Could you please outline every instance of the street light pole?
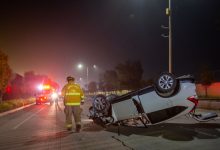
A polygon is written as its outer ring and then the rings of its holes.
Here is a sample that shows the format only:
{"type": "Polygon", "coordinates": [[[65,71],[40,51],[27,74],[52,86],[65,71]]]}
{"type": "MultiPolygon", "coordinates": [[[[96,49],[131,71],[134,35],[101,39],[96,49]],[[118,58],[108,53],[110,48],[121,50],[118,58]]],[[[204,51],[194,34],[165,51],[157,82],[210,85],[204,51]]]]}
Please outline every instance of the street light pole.
{"type": "Polygon", "coordinates": [[[87,89],[88,91],[88,86],[89,82],[88,84],[89,80],[89,70],[88,65],[86,69],[87,81],[87,89]]]}
{"type": "MultiPolygon", "coordinates": [[[[89,83],[89,67],[90,66],[86,65],[86,86],[85,86],[87,89],[88,91],[88,89],[89,85],[88,87],[89,83]]],[[[80,63],[80,64],[77,65],[77,68],[80,69],[84,68],[84,65],[80,63]]],[[[95,65],[91,66],[95,69],[97,69],[97,66],[95,65]]]]}
{"type": "Polygon", "coordinates": [[[161,25],[161,28],[170,30],[168,31],[168,35],[162,34],[161,36],[165,38],[169,38],[169,46],[168,50],[169,48],[169,53],[168,58],[169,56],[168,60],[169,58],[168,63],[168,67],[169,73],[172,73],[173,71],[172,52],[172,19],[171,21],[172,17],[171,19],[172,15],[171,4],[171,0],[168,0],[168,8],[166,8],[166,15],[167,15],[169,20],[168,22],[168,26],[161,25]]]}
{"type": "Polygon", "coordinates": [[[171,8],[171,0],[169,0],[169,9],[168,7],[169,11],[169,71],[171,74],[173,70],[172,69],[172,30],[171,17],[172,13],[171,8]]]}
{"type": "Polygon", "coordinates": [[[166,7],[166,15],[170,16],[169,17],[169,23],[168,27],[169,33],[168,38],[169,36],[169,73],[172,73],[173,70],[172,69],[173,65],[172,67],[172,24],[171,19],[172,15],[171,6],[171,0],[168,0],[169,5],[167,9],[166,7]]]}

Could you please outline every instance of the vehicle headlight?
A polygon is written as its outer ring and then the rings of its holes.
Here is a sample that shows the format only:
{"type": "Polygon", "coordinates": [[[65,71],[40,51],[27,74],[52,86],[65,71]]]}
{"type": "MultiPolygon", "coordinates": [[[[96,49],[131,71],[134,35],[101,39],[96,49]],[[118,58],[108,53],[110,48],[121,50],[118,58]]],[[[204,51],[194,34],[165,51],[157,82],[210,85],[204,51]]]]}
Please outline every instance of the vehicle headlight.
{"type": "Polygon", "coordinates": [[[56,93],[52,93],[51,97],[53,98],[51,99],[57,99],[58,98],[58,94],[56,93]]]}

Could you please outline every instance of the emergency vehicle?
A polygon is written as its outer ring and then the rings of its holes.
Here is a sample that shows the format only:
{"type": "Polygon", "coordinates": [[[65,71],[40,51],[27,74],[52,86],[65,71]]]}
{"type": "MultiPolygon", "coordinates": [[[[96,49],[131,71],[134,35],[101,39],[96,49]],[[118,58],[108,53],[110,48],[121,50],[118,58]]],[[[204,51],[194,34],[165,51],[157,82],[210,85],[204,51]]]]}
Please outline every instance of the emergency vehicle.
{"type": "Polygon", "coordinates": [[[57,93],[57,88],[49,84],[42,84],[38,86],[38,91],[39,91],[36,95],[36,102],[37,106],[39,104],[46,103],[50,103],[51,106],[55,100],[56,102],[59,98],[58,94],[57,93]]]}

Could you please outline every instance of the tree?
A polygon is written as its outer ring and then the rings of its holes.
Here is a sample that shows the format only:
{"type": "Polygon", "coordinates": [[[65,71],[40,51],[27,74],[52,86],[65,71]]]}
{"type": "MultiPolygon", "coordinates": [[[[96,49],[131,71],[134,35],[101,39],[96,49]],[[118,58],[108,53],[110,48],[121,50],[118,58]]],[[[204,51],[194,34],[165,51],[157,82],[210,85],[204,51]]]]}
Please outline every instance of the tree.
{"type": "Polygon", "coordinates": [[[128,60],[124,63],[122,63],[118,64],[115,68],[117,73],[120,84],[121,89],[124,89],[133,90],[137,89],[141,87],[141,84],[143,72],[142,66],[140,62],[141,61],[133,61],[133,62],[128,60]]]}
{"type": "MultiPolygon", "coordinates": [[[[35,71],[27,71],[29,72],[25,72],[24,75],[24,85],[25,89],[24,87],[25,95],[28,96],[33,96],[36,92],[36,85],[37,87],[36,81],[37,83],[36,78],[36,76],[34,72],[35,71]]],[[[42,81],[38,81],[40,82],[38,84],[42,83],[42,81]]]]}
{"type": "Polygon", "coordinates": [[[113,70],[109,70],[105,71],[105,72],[103,76],[104,86],[107,91],[111,91],[119,89],[118,88],[119,83],[118,79],[117,72],[113,70]]]}
{"type": "Polygon", "coordinates": [[[40,84],[49,84],[55,88],[58,88],[59,87],[57,83],[51,80],[48,76],[44,75],[37,75],[33,72],[35,71],[29,71],[24,73],[24,87],[25,95],[28,96],[32,96],[37,93],[38,93],[37,85],[38,86],[40,84]]]}
{"type": "Polygon", "coordinates": [[[208,66],[203,66],[202,70],[200,74],[199,80],[201,84],[205,87],[205,97],[209,96],[208,95],[207,88],[208,90],[208,88],[214,80],[214,75],[213,73],[208,66]]]}
{"type": "Polygon", "coordinates": [[[154,79],[152,78],[150,78],[146,80],[142,80],[141,83],[141,88],[147,87],[148,86],[152,86],[154,83],[154,79]]]}
{"type": "Polygon", "coordinates": [[[0,50],[0,102],[2,102],[2,98],[3,94],[5,91],[5,89],[9,82],[11,75],[11,70],[8,64],[8,56],[5,54],[0,50]]]}
{"type": "Polygon", "coordinates": [[[89,83],[88,87],[88,91],[93,93],[96,92],[97,92],[97,83],[93,81],[89,83]]]}
{"type": "Polygon", "coordinates": [[[19,75],[20,74],[15,74],[15,77],[11,82],[12,91],[11,96],[13,98],[20,98],[24,96],[23,94],[24,92],[23,87],[24,89],[23,80],[23,76],[19,75]]]}
{"type": "Polygon", "coordinates": [[[100,80],[98,83],[98,90],[101,91],[105,91],[104,81],[100,80]]]}

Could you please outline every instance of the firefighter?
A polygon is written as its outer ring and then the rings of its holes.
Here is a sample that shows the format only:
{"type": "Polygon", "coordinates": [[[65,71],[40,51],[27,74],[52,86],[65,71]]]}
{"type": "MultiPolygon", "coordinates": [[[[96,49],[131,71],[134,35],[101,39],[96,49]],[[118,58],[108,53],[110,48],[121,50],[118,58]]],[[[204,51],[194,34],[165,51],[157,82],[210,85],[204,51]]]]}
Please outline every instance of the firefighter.
{"type": "Polygon", "coordinates": [[[82,110],[80,106],[80,105],[84,103],[84,94],[81,88],[78,84],[74,83],[74,77],[69,76],[67,77],[67,81],[68,83],[63,87],[62,91],[62,95],[64,98],[64,106],[65,106],[64,110],[66,117],[66,126],[67,130],[71,131],[72,129],[72,114],[74,117],[76,129],[76,132],[80,132],[81,126],[81,114],[82,110]]]}

